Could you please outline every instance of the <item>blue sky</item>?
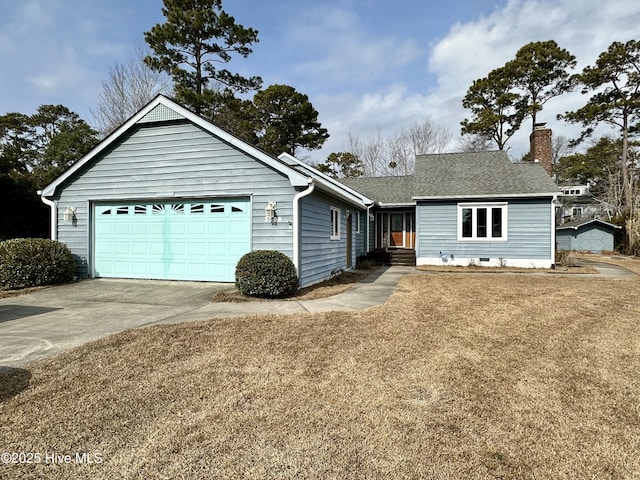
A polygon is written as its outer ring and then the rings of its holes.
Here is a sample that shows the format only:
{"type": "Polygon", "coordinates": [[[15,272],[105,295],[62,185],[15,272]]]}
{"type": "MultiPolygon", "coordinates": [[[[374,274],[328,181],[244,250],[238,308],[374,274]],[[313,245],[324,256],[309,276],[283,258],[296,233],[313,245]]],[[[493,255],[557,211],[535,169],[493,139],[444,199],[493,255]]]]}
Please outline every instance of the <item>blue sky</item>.
{"type": "MultiPolygon", "coordinates": [[[[265,85],[284,82],[309,96],[331,136],[322,151],[309,153],[311,160],[322,161],[330,152],[345,150],[349,133],[365,139],[379,132],[387,136],[429,115],[435,123],[449,128],[454,136],[450,150],[456,150],[460,122],[467,114],[460,102],[471,82],[512,58],[519,47],[529,42],[553,39],[577,57],[579,69],[591,63],[613,42],[640,38],[640,2],[621,0],[455,0],[440,2],[420,0],[317,0],[313,2],[286,0],[225,0],[222,6],[242,24],[258,29],[260,41],[248,59],[237,58],[228,65],[231,70],[247,75],[261,75],[265,85]]],[[[103,80],[116,62],[126,62],[135,48],[144,45],[143,32],[163,21],[161,0],[20,0],[0,0],[0,114],[14,111],[30,114],[41,104],[64,104],[90,123],[103,80]]],[[[559,135],[575,136],[578,130],[554,119],[557,113],[580,107],[587,99],[576,93],[549,102],[540,116],[559,135]]],[[[515,159],[527,151],[527,125],[510,143],[515,159]]]]}

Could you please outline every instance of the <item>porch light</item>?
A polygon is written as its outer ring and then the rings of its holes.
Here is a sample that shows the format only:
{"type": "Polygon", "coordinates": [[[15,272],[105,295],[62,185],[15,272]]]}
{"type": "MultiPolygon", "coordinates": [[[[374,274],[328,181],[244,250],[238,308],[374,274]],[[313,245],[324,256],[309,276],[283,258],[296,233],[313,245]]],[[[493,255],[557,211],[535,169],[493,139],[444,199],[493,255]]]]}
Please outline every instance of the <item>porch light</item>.
{"type": "Polygon", "coordinates": [[[66,210],[64,211],[63,216],[64,220],[66,221],[73,220],[75,216],[76,210],[76,209],[77,208],[68,206],[66,210]]]}
{"type": "Polygon", "coordinates": [[[270,222],[274,225],[277,225],[278,221],[277,210],[276,212],[277,207],[277,203],[270,200],[265,208],[265,222],[270,222]]]}

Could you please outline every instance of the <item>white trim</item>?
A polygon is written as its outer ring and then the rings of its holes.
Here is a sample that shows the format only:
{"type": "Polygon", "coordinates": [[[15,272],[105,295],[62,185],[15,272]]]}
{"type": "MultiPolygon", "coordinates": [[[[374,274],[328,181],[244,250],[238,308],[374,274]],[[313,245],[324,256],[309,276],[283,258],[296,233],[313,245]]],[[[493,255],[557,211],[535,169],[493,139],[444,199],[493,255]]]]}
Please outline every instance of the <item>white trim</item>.
{"type": "Polygon", "coordinates": [[[550,221],[551,225],[550,235],[551,239],[550,243],[551,251],[551,256],[552,262],[555,266],[556,250],[556,243],[557,239],[556,230],[556,207],[555,203],[557,200],[556,196],[551,202],[550,209],[551,217],[550,221]]]}
{"type": "Polygon", "coordinates": [[[355,232],[356,234],[360,234],[361,232],[361,212],[360,210],[356,210],[355,213],[355,221],[356,225],[355,232]]]}
{"type": "Polygon", "coordinates": [[[447,200],[456,199],[460,200],[473,199],[501,199],[520,198],[543,197],[556,197],[559,192],[542,192],[538,193],[516,194],[496,194],[462,195],[440,196],[415,196],[411,198],[416,201],[437,200],[447,200]]]}
{"type": "Polygon", "coordinates": [[[292,167],[297,167],[302,169],[309,175],[315,179],[319,187],[322,186],[327,191],[334,195],[339,197],[346,202],[361,207],[365,207],[370,204],[374,204],[374,201],[345,185],[333,178],[321,172],[312,166],[305,163],[299,160],[295,157],[285,152],[279,155],[278,159],[286,163],[292,167]]]}
{"type": "Polygon", "coordinates": [[[300,203],[302,198],[311,194],[315,188],[315,184],[313,179],[309,179],[308,188],[296,194],[293,199],[293,223],[292,227],[293,231],[293,262],[298,274],[298,281],[301,282],[301,271],[300,248],[300,242],[301,214],[300,203]]]}
{"type": "Polygon", "coordinates": [[[493,202],[471,203],[465,202],[457,204],[457,240],[460,242],[508,242],[508,202],[493,202]],[[501,228],[501,236],[497,237],[492,237],[491,219],[492,209],[499,207],[502,211],[501,228]],[[477,210],[480,208],[487,208],[486,229],[487,237],[477,237],[477,210]],[[463,236],[463,222],[462,213],[464,209],[472,209],[472,237],[467,237],[463,236]]]}
{"type": "Polygon", "coordinates": [[[415,207],[416,203],[415,202],[395,203],[389,203],[377,202],[377,205],[381,208],[398,208],[415,207]]]}
{"type": "Polygon", "coordinates": [[[452,260],[451,256],[435,257],[418,257],[416,260],[416,265],[449,266],[467,267],[473,264],[478,266],[497,267],[503,266],[507,267],[526,268],[537,268],[548,269],[552,268],[553,261],[549,259],[536,259],[490,258],[488,262],[480,261],[480,257],[459,257],[454,255],[452,260]]]}
{"type": "Polygon", "coordinates": [[[340,240],[341,220],[341,209],[337,207],[330,206],[330,240],[340,240]],[[334,213],[336,218],[334,220],[334,213]]]}

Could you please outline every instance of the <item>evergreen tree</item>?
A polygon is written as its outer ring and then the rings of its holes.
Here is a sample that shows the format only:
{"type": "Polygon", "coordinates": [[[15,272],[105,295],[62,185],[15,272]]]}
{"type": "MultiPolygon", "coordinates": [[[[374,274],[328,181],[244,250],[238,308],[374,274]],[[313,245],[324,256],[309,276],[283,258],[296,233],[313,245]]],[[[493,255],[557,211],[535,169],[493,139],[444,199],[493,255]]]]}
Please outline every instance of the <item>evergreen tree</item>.
{"type": "Polygon", "coordinates": [[[231,61],[235,54],[245,58],[252,53],[252,44],[258,42],[258,32],[251,28],[246,28],[236,22],[234,18],[223,11],[221,0],[163,0],[162,12],[166,19],[165,23],[156,25],[149,31],[144,33],[145,39],[154,54],[146,57],[145,62],[153,69],[166,72],[172,77],[177,101],[192,109],[196,113],[215,121],[212,117],[212,108],[225,96],[230,92],[245,92],[260,88],[262,81],[258,76],[247,78],[220,67],[231,61]]]}

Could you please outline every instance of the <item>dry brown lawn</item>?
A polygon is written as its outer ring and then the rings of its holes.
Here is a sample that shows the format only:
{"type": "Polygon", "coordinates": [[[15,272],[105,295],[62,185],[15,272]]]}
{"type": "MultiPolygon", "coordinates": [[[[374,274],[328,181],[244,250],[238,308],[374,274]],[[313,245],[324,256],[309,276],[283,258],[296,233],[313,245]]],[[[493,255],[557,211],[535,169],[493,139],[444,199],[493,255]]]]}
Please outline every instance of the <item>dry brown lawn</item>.
{"type": "Polygon", "coordinates": [[[36,364],[2,379],[0,394],[0,450],[12,452],[100,453],[103,462],[95,465],[0,465],[0,478],[180,479],[184,478],[465,479],[640,479],[640,280],[545,276],[427,274],[404,277],[387,304],[363,312],[275,316],[257,316],[141,329],[125,332],[36,364]]]}

